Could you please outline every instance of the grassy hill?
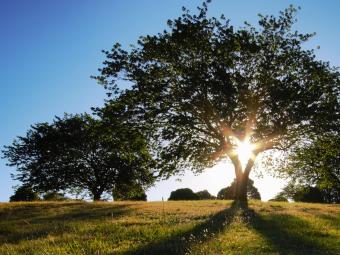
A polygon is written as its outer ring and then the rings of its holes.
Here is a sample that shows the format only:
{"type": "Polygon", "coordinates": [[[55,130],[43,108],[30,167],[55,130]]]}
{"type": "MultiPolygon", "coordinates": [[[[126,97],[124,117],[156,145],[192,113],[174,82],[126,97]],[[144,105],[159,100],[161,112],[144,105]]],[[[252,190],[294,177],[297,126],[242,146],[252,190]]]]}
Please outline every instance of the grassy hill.
{"type": "Polygon", "coordinates": [[[241,210],[231,206],[231,201],[181,201],[177,202],[108,202],[93,203],[77,202],[0,203],[0,254],[54,254],[158,254],[162,255],[171,254],[321,254],[340,254],[340,205],[327,205],[298,203],[260,202],[250,201],[249,210],[241,210]]]}

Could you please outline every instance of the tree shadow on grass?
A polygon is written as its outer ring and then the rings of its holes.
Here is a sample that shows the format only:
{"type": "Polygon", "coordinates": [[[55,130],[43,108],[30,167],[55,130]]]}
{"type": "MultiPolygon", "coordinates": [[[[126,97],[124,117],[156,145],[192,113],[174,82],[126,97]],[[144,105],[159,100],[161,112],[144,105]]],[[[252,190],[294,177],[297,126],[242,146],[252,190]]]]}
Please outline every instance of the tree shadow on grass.
{"type": "Polygon", "coordinates": [[[219,212],[206,221],[194,227],[188,231],[177,233],[169,237],[126,252],[125,255],[142,255],[140,254],[149,255],[157,254],[166,255],[181,255],[188,254],[193,246],[198,243],[202,243],[214,238],[224,229],[228,227],[235,217],[239,217],[267,240],[271,249],[269,252],[276,254],[303,255],[307,254],[320,255],[335,255],[340,253],[337,237],[331,234],[321,231],[305,220],[295,216],[283,214],[274,214],[260,215],[245,205],[232,204],[231,207],[219,212]]]}
{"type": "Polygon", "coordinates": [[[133,250],[127,251],[124,255],[139,255],[143,254],[148,255],[156,254],[169,255],[182,255],[187,254],[191,247],[195,244],[207,241],[213,238],[223,230],[229,226],[235,216],[239,213],[240,209],[244,208],[234,203],[230,207],[215,214],[208,220],[198,225],[187,231],[178,233],[167,238],[160,240],[151,243],[133,250]]]}
{"type": "Polygon", "coordinates": [[[74,223],[80,222],[99,221],[105,219],[114,219],[128,214],[131,210],[130,205],[118,205],[112,204],[98,205],[90,203],[72,203],[68,204],[42,204],[40,205],[20,207],[12,209],[10,214],[6,213],[6,217],[3,222],[0,222],[0,245],[7,243],[18,243],[24,240],[33,240],[45,237],[51,234],[54,235],[63,235],[61,234],[74,231],[74,223]],[[64,210],[57,211],[54,213],[50,210],[47,214],[44,209],[49,210],[60,209],[65,206],[64,210]]]}
{"type": "Polygon", "coordinates": [[[278,254],[301,255],[309,254],[318,255],[334,254],[335,255],[340,253],[339,241],[336,236],[321,231],[305,220],[295,216],[283,214],[274,214],[260,215],[254,212],[254,216],[250,222],[251,226],[267,240],[273,248],[273,251],[278,252],[278,254]]]}

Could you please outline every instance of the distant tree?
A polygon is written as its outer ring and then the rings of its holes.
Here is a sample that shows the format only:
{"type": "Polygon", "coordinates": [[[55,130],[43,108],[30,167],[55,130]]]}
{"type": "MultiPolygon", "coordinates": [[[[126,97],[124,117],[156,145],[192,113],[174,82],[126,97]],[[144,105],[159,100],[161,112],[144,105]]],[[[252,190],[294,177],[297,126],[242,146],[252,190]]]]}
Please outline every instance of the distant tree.
{"type": "Polygon", "coordinates": [[[182,17],[168,21],[169,29],[157,34],[140,37],[136,45],[125,51],[118,43],[109,51],[105,51],[106,60],[99,76],[95,77],[108,91],[109,96],[116,95],[125,100],[127,109],[135,114],[132,120],[148,129],[150,136],[149,140],[158,141],[159,147],[157,156],[164,165],[173,164],[162,172],[168,176],[176,173],[182,169],[190,169],[198,173],[224,159],[229,158],[234,167],[236,182],[235,199],[243,201],[247,200],[247,186],[249,175],[259,154],[265,151],[275,149],[287,149],[310,134],[323,132],[324,128],[339,125],[339,105],[338,98],[339,72],[328,63],[317,60],[313,50],[306,49],[303,44],[311,38],[314,34],[302,34],[292,30],[296,10],[292,6],[281,12],[278,17],[260,15],[259,26],[246,25],[236,30],[225,18],[208,17],[208,3],[204,2],[197,14],[192,14],[184,7],[182,17]],[[236,149],[242,141],[252,143],[251,157],[243,166],[236,149]],[[130,83],[132,88],[119,91],[120,79],[130,83]]]}
{"type": "Polygon", "coordinates": [[[279,192],[275,197],[269,200],[270,201],[284,202],[288,202],[288,200],[285,194],[283,193],[285,192],[279,192]]]}
{"type": "Polygon", "coordinates": [[[56,118],[52,124],[42,123],[32,126],[25,137],[18,137],[11,146],[6,146],[3,152],[8,161],[10,166],[17,166],[18,172],[14,178],[40,191],[45,192],[52,190],[56,191],[79,188],[90,192],[94,200],[100,200],[104,192],[111,192],[116,183],[128,183],[132,180],[137,180],[144,189],[154,182],[153,168],[154,164],[149,152],[147,143],[143,136],[132,126],[120,119],[118,111],[115,122],[105,123],[99,118],[94,118],[88,114],[76,115],[66,115],[62,118],[56,118]]]}
{"type": "Polygon", "coordinates": [[[332,132],[323,134],[322,136],[318,136],[311,140],[306,141],[303,145],[294,149],[290,156],[286,160],[286,166],[280,169],[281,172],[286,178],[291,180],[290,185],[286,187],[286,190],[294,200],[300,201],[307,200],[315,200],[315,202],[340,203],[340,133],[334,131],[332,132]],[[296,199],[292,197],[296,195],[296,199]]]}
{"type": "Polygon", "coordinates": [[[198,195],[191,190],[192,189],[186,188],[182,188],[184,189],[178,189],[174,191],[172,191],[168,200],[197,200],[199,199],[198,195]]]}
{"type": "MultiPolygon", "coordinates": [[[[230,186],[227,187],[222,189],[218,192],[217,198],[219,199],[223,199],[230,200],[235,199],[236,189],[236,179],[234,179],[230,186]]],[[[254,185],[254,181],[250,179],[248,179],[247,193],[247,197],[248,199],[252,199],[261,200],[261,198],[260,194],[257,189],[254,185]]]]}
{"type": "MultiPolygon", "coordinates": [[[[261,200],[261,196],[258,190],[254,185],[254,181],[250,179],[248,180],[247,193],[247,197],[250,199],[261,200]]],[[[236,186],[236,183],[235,184],[236,186]]]]}
{"type": "Polygon", "coordinates": [[[323,189],[317,186],[311,186],[298,184],[294,182],[290,181],[284,188],[282,193],[286,198],[290,198],[296,202],[300,202],[323,203],[340,203],[340,194],[339,190],[333,189],[329,189],[325,188],[323,189]]]}
{"type": "Polygon", "coordinates": [[[66,198],[63,193],[55,192],[56,191],[52,191],[50,192],[46,192],[43,196],[43,200],[48,201],[62,201],[67,200],[67,196],[66,198]]]}
{"type": "Polygon", "coordinates": [[[233,200],[235,197],[235,192],[234,187],[229,186],[225,188],[223,188],[219,191],[217,195],[217,199],[233,200]]]}
{"type": "Polygon", "coordinates": [[[129,200],[134,201],[147,201],[147,196],[145,192],[143,191],[139,193],[131,196],[130,195],[129,200]]]}
{"type": "Polygon", "coordinates": [[[204,191],[200,191],[196,192],[196,194],[199,200],[209,200],[216,199],[216,197],[210,194],[207,190],[202,190],[204,191]]]}
{"type": "Polygon", "coordinates": [[[307,202],[318,203],[322,203],[324,202],[324,198],[322,192],[319,188],[315,187],[301,187],[300,189],[296,190],[296,191],[293,195],[293,197],[294,201],[299,202],[307,202]]]}
{"type": "Polygon", "coordinates": [[[25,185],[18,187],[15,191],[14,196],[13,194],[10,198],[10,202],[25,201],[36,201],[40,200],[40,198],[37,192],[33,191],[34,190],[30,187],[26,185],[25,185]]]}
{"type": "Polygon", "coordinates": [[[141,185],[135,182],[131,183],[117,183],[114,188],[112,194],[114,200],[117,201],[131,200],[136,201],[147,201],[147,196],[145,192],[145,191],[141,185]]]}

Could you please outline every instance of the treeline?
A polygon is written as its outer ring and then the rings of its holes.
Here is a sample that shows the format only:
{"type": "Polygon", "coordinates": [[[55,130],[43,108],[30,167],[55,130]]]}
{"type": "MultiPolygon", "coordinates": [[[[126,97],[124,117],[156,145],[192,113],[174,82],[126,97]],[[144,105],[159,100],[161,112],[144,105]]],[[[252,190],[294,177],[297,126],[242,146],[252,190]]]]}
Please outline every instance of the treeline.
{"type": "MultiPolygon", "coordinates": [[[[207,190],[199,191],[195,193],[191,189],[187,188],[178,189],[174,191],[172,191],[168,200],[212,200],[216,199],[225,200],[231,200],[235,199],[236,189],[236,181],[235,178],[229,187],[223,188],[218,192],[217,197],[214,196],[210,194],[207,190]]],[[[253,180],[249,179],[248,182],[247,193],[247,197],[248,199],[252,199],[261,200],[261,196],[259,192],[255,186],[252,184],[254,184],[253,180]]]]}
{"type": "MultiPolygon", "coordinates": [[[[34,191],[31,187],[26,185],[23,185],[16,188],[14,194],[10,197],[9,202],[19,202],[26,201],[24,202],[41,201],[84,201],[84,196],[74,198],[68,197],[65,193],[54,191],[43,192],[38,192],[34,191]]],[[[147,196],[144,190],[137,190],[130,188],[123,193],[117,194],[115,190],[111,197],[114,197],[115,201],[122,201],[126,200],[133,201],[147,201],[147,196]]]]}

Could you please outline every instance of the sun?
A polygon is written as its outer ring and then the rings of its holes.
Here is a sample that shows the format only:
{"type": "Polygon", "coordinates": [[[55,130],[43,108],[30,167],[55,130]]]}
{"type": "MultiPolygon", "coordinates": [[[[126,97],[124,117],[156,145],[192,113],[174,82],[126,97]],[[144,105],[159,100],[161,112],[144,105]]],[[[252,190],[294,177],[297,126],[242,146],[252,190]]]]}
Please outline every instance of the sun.
{"type": "Polygon", "coordinates": [[[244,140],[246,141],[238,141],[237,148],[236,147],[236,152],[238,156],[240,161],[241,161],[242,167],[244,169],[248,161],[252,156],[254,147],[248,140],[244,140]]]}

